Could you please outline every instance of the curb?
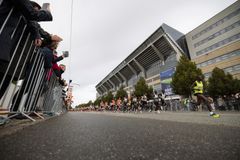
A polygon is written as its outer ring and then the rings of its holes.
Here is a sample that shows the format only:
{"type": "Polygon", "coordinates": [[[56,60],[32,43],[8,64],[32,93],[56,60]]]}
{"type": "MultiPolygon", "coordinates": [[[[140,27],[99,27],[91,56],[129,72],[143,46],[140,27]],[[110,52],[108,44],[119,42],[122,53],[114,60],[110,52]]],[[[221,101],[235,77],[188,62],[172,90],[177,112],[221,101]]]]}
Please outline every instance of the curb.
{"type": "Polygon", "coordinates": [[[7,123],[1,126],[0,127],[0,138],[5,138],[3,137],[8,136],[24,129],[30,126],[38,124],[47,120],[61,116],[62,115],[54,115],[56,116],[48,117],[44,117],[45,119],[36,118],[35,120],[37,121],[33,122],[28,119],[23,119],[21,120],[17,119],[13,119],[11,120],[7,123]]]}

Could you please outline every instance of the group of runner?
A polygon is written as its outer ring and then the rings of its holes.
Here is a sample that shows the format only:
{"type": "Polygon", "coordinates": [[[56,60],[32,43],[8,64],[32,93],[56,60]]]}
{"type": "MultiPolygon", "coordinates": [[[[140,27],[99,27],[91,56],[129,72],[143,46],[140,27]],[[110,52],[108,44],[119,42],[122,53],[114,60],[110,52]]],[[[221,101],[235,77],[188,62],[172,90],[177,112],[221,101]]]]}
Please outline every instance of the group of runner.
{"type": "Polygon", "coordinates": [[[159,94],[155,91],[153,96],[153,100],[148,100],[148,98],[145,93],[143,96],[138,97],[134,95],[130,97],[125,97],[121,99],[122,98],[115,99],[111,99],[113,100],[109,103],[105,102],[102,101],[100,104],[100,109],[103,110],[111,111],[118,112],[116,111],[124,112],[128,112],[141,113],[144,111],[152,112],[155,111],[158,113],[159,113],[164,110],[164,106],[166,106],[165,99],[164,101],[165,95],[161,93],[159,94]]]}

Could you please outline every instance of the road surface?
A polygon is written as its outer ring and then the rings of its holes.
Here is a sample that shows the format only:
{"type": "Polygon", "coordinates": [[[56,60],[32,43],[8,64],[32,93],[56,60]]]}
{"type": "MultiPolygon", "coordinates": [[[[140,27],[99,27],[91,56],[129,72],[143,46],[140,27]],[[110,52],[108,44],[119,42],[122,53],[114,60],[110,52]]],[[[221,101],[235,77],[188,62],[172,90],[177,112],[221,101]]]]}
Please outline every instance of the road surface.
{"type": "Polygon", "coordinates": [[[0,160],[13,160],[17,159],[22,160],[92,160],[140,160],[144,159],[149,160],[172,160],[176,159],[183,160],[212,160],[240,160],[240,113],[226,113],[222,114],[220,119],[214,119],[208,116],[206,112],[175,113],[171,112],[167,112],[158,114],[150,113],[139,114],[117,113],[93,113],[73,112],[30,126],[18,132],[0,139],[0,160]]]}

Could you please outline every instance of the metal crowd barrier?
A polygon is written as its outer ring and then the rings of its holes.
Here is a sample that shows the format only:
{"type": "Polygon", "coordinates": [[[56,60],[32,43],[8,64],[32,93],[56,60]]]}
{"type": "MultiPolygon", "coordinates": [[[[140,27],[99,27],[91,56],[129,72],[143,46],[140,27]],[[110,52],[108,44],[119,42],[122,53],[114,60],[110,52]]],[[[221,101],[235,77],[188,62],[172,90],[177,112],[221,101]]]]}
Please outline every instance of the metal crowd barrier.
{"type": "MultiPolygon", "coordinates": [[[[1,72],[0,79],[0,89],[2,92],[5,91],[4,95],[0,99],[0,110],[4,105],[8,110],[8,119],[21,115],[33,121],[36,121],[29,115],[34,114],[41,118],[45,118],[36,112],[38,111],[45,112],[57,113],[61,113],[66,111],[63,105],[62,94],[62,88],[59,84],[58,79],[54,73],[49,68],[48,70],[44,68],[44,56],[40,49],[34,46],[28,26],[25,19],[22,15],[19,15],[18,19],[13,32],[11,35],[11,42],[13,47],[11,49],[11,53],[7,53],[11,56],[9,62],[0,59],[1,72]],[[49,78],[49,74],[52,74],[51,78],[49,78]],[[12,82],[16,84],[12,86],[12,82]]],[[[8,24],[14,14],[16,19],[16,14],[13,9],[9,13],[4,22],[0,28],[0,38],[4,38],[4,34],[6,34],[8,28],[8,24]]]]}

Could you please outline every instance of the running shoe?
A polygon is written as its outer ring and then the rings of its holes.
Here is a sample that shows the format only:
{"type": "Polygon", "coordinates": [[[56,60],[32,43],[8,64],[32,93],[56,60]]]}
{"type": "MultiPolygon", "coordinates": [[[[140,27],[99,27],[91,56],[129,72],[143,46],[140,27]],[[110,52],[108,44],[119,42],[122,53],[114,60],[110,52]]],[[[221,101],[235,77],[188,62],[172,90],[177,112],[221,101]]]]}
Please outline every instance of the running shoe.
{"type": "Polygon", "coordinates": [[[219,118],[221,116],[218,114],[214,113],[209,116],[212,116],[214,118],[219,118]]]}

